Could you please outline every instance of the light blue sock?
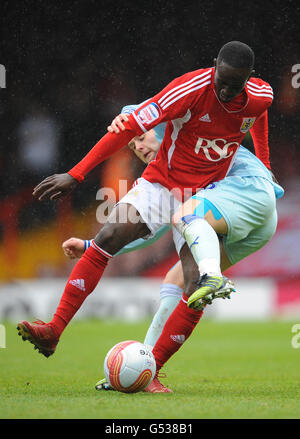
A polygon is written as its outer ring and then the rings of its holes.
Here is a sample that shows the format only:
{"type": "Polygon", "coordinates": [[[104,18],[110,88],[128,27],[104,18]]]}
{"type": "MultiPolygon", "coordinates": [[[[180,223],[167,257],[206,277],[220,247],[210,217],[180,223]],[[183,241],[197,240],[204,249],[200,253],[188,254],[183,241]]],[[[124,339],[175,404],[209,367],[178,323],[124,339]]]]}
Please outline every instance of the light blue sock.
{"type": "Polygon", "coordinates": [[[178,286],[174,284],[162,284],[160,290],[160,304],[158,310],[154,316],[145,338],[144,343],[151,349],[153,348],[161,334],[164,326],[167,320],[179,302],[182,296],[183,289],[178,286]]]}

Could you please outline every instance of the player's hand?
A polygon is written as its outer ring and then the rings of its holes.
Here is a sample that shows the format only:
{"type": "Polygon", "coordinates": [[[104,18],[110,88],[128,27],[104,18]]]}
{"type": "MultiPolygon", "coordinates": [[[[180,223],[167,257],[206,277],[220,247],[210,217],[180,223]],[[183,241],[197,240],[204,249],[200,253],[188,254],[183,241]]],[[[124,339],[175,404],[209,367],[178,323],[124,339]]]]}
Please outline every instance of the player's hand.
{"type": "Polygon", "coordinates": [[[64,242],[62,245],[63,250],[65,255],[70,259],[80,258],[83,255],[84,251],[84,240],[77,238],[72,237],[64,242]]]}
{"type": "Polygon", "coordinates": [[[52,200],[57,199],[67,194],[73,190],[79,183],[77,180],[67,173],[61,174],[55,174],[46,178],[34,188],[33,192],[33,196],[37,198],[41,201],[45,199],[49,199],[52,200]]]}
{"type": "Polygon", "coordinates": [[[121,131],[119,130],[124,131],[125,129],[125,127],[123,123],[122,123],[123,121],[128,122],[128,118],[126,114],[125,113],[121,113],[121,114],[117,116],[107,128],[107,130],[111,133],[115,133],[117,134],[121,131]]]}

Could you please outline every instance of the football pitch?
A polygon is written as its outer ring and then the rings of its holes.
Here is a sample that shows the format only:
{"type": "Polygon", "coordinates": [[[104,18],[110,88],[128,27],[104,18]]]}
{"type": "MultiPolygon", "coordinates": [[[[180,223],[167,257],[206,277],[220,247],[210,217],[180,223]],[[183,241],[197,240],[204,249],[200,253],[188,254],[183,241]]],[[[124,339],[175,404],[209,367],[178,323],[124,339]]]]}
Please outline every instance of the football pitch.
{"type": "Polygon", "coordinates": [[[65,332],[54,355],[48,359],[37,353],[29,342],[22,342],[13,324],[6,324],[6,349],[0,349],[0,418],[4,419],[87,418],[110,419],[163,419],[242,418],[246,419],[261,418],[300,418],[300,349],[294,349],[291,344],[292,336],[291,328],[296,322],[244,323],[218,323],[203,319],[188,341],[163,369],[168,375],[162,382],[174,390],[174,394],[150,394],[146,393],[126,394],[109,391],[95,391],[94,384],[103,376],[103,361],[108,350],[118,342],[132,339],[142,341],[149,322],[144,324],[113,322],[93,320],[72,322],[65,332]]]}

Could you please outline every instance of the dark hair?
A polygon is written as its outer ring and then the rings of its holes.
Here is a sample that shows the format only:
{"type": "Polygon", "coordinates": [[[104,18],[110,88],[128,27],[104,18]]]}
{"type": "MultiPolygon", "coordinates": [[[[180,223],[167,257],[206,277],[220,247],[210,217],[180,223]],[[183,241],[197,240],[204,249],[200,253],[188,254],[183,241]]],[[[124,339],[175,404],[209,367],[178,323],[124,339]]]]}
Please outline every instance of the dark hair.
{"type": "Polygon", "coordinates": [[[217,62],[219,63],[223,62],[233,67],[238,68],[242,68],[252,70],[254,65],[255,57],[253,50],[246,44],[239,41],[232,41],[225,44],[220,50],[217,58],[217,62]]]}

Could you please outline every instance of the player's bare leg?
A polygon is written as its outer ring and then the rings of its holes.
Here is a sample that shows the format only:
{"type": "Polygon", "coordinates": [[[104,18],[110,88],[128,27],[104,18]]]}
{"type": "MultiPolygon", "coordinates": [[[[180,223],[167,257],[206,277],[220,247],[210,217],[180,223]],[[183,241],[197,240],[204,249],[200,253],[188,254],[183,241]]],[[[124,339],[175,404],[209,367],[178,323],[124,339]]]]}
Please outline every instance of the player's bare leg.
{"type": "Polygon", "coordinates": [[[97,235],[92,245],[83,255],[75,266],[68,281],[58,307],[52,321],[46,324],[40,321],[33,323],[25,321],[20,322],[17,327],[18,333],[23,339],[29,341],[44,355],[48,357],[54,353],[56,346],[63,331],[80,307],[86,298],[94,289],[97,285],[105,269],[110,257],[127,244],[138,238],[146,236],[149,232],[147,225],[143,222],[137,210],[130,205],[122,203],[115,208],[116,217],[110,217],[105,225],[97,235]],[[131,222],[131,218],[135,218],[135,222],[131,222]]]}

